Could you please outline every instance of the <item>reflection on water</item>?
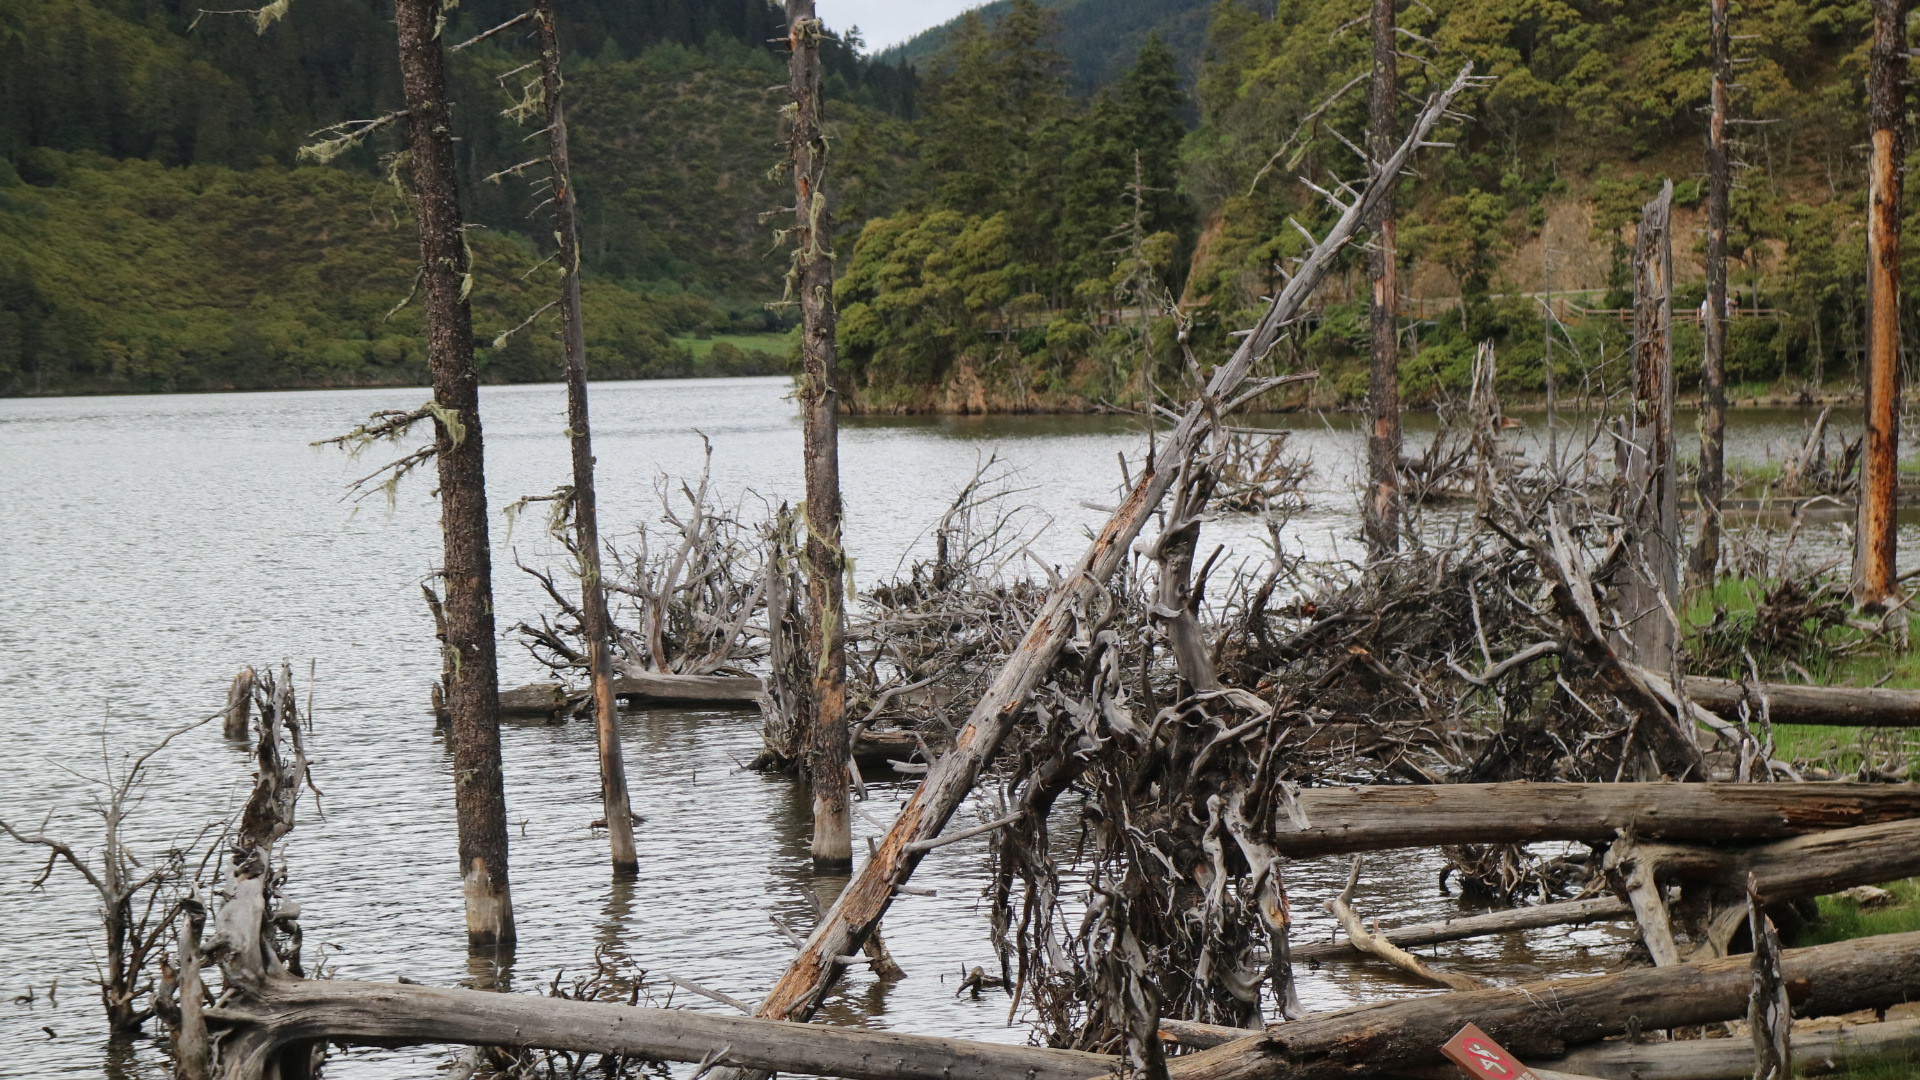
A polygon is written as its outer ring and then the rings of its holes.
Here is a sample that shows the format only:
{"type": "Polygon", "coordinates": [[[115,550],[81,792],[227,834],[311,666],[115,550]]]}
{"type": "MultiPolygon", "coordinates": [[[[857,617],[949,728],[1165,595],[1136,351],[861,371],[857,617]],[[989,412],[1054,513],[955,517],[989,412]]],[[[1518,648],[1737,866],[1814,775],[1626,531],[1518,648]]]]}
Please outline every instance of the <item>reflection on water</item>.
{"type": "MultiPolygon", "coordinates": [[[[793,952],[782,924],[803,936],[824,896],[813,895],[806,796],[787,780],[740,771],[759,748],[753,717],[732,711],[684,710],[629,714],[623,721],[642,875],[617,883],[606,873],[592,725],[510,725],[503,733],[519,943],[512,957],[469,958],[465,948],[447,756],[426,708],[440,662],[416,585],[438,561],[437,513],[424,480],[357,508],[339,501],[344,483],[374,466],[308,447],[376,409],[415,407],[423,389],[171,397],[0,401],[0,761],[0,815],[18,822],[54,810],[48,831],[84,842],[91,832],[78,773],[98,772],[103,731],[112,754],[143,746],[160,730],[217,710],[236,667],[288,659],[299,673],[314,665],[314,777],[323,791],[288,842],[289,895],[303,905],[307,947],[341,977],[536,989],[605,951],[751,1001],[764,992],[793,952]]],[[[862,583],[890,574],[985,454],[996,453],[1020,470],[1021,498],[1053,518],[1036,549],[1056,564],[1076,558],[1084,539],[1121,477],[1115,455],[1143,452],[1138,421],[1123,418],[851,419],[843,448],[849,550],[862,583]]],[[[703,433],[714,441],[715,488],[773,504],[801,493],[798,425],[781,380],[602,384],[593,391],[604,533],[616,540],[655,515],[653,478],[698,471],[703,433]]],[[[88,984],[94,898],[65,872],[30,891],[41,859],[11,843],[0,847],[0,1072],[41,1077],[160,1077],[155,1042],[109,1043],[88,984]],[[63,989],[53,1007],[43,991],[55,976],[63,989]]],[[[930,855],[914,879],[938,894],[901,898],[885,923],[889,946],[909,976],[888,985],[857,969],[824,1010],[829,1022],[1020,1042],[1002,997],[953,995],[963,970],[993,963],[981,896],[984,838],[930,855]]],[[[233,810],[251,772],[245,751],[208,728],[182,740],[159,762],[137,825],[145,843],[160,847],[233,810]]],[[[483,393],[493,505],[550,489],[568,477],[560,387],[490,388],[483,393]]],[[[1313,461],[1306,506],[1284,533],[1290,547],[1324,560],[1351,549],[1360,449],[1351,417],[1290,416],[1295,453],[1313,461]]],[[[1498,979],[1605,968],[1619,953],[1616,929],[1593,927],[1437,947],[1437,960],[1498,979]]],[[[1364,916],[1426,918],[1454,910],[1437,886],[1438,856],[1411,853],[1372,859],[1358,902],[1364,916]]],[[[558,563],[537,527],[495,522],[500,627],[541,610],[537,586],[509,566],[558,563]]],[[[1424,990],[1372,965],[1333,963],[1300,974],[1303,1001],[1313,1010],[1424,990]]],[[[1345,883],[1341,859],[1292,865],[1287,878],[1303,936],[1332,933],[1320,901],[1345,883]]],[[[1800,438],[1802,414],[1737,410],[1729,457],[1761,460],[1800,438]]],[[[365,1049],[329,1066],[333,1078],[418,1078],[444,1056],[433,1050],[365,1049]]],[[[856,852],[891,819],[908,785],[879,777],[856,823],[856,852]]],[[[1209,526],[1210,537],[1245,546],[1260,535],[1253,522],[1230,518],[1209,526]]],[[[512,641],[502,649],[503,679],[522,682],[540,671],[512,641]]],[[[1433,425],[1417,414],[1407,424],[1416,447],[1433,425]]],[[[1837,529],[1815,526],[1809,542],[1839,544],[1837,529]]]]}

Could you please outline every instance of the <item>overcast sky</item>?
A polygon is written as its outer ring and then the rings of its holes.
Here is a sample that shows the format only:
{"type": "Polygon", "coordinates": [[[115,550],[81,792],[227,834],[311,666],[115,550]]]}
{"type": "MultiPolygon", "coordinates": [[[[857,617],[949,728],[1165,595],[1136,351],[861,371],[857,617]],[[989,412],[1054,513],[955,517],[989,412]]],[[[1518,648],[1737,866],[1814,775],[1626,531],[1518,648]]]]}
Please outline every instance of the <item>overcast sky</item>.
{"type": "Polygon", "coordinates": [[[966,10],[980,5],[985,0],[817,0],[817,9],[822,19],[832,28],[839,30],[857,26],[870,49],[878,49],[901,43],[921,31],[944,22],[966,10]]]}

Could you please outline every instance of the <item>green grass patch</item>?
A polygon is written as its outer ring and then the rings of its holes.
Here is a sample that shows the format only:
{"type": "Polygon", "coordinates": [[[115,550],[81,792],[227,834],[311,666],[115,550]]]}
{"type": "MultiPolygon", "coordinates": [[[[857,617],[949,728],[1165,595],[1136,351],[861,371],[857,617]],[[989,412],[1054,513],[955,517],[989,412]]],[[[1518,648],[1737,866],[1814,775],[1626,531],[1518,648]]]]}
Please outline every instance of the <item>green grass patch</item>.
{"type": "Polygon", "coordinates": [[[716,334],[703,338],[692,336],[676,336],[673,340],[675,344],[691,351],[696,360],[705,360],[717,345],[726,344],[744,353],[767,352],[784,359],[797,340],[796,331],[781,331],[749,334],[716,334]]]}
{"type": "Polygon", "coordinates": [[[1821,917],[1818,922],[1802,930],[1795,938],[1795,946],[1818,945],[1866,937],[1920,931],[1920,879],[1909,879],[1883,886],[1896,895],[1896,904],[1871,910],[1862,910],[1857,900],[1842,896],[1824,896],[1817,899],[1821,917]]]}

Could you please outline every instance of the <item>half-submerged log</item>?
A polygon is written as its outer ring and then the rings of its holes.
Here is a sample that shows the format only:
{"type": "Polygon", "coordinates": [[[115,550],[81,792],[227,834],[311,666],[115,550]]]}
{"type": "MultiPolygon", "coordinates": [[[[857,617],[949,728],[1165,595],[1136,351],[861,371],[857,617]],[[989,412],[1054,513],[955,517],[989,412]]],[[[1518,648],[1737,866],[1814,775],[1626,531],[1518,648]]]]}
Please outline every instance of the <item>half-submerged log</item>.
{"type": "Polygon", "coordinates": [[[1733,717],[1744,700],[1753,716],[1759,717],[1763,698],[1767,715],[1775,723],[1835,726],[1888,727],[1920,727],[1920,690],[1779,684],[1746,684],[1731,680],[1688,675],[1684,683],[1687,695],[1696,703],[1724,717],[1733,717]]]}
{"type": "MultiPolygon", "coordinates": [[[[705,676],[647,672],[616,677],[611,682],[613,696],[629,706],[729,707],[751,710],[764,689],[762,679],[746,676],[705,676]]],[[[556,715],[584,696],[556,683],[536,683],[501,692],[500,705],[502,715],[523,717],[556,715]]]]}
{"type": "Polygon", "coordinates": [[[521,1046],[872,1080],[1084,1080],[1114,1073],[1117,1059],[1091,1053],[768,1021],[717,1013],[651,1008],[410,984],[268,977],[234,1001],[206,1011],[208,1019],[228,1031],[221,1050],[222,1080],[255,1080],[285,1048],[315,1041],[384,1046],[450,1043],[521,1046]]]}
{"type": "MultiPolygon", "coordinates": [[[[1713,1038],[1662,1042],[1612,1042],[1574,1050],[1552,1063],[1557,1068],[1606,1080],[1749,1080],[1755,1068],[1752,1044],[1745,1038],[1713,1038]]],[[[1920,1018],[1793,1033],[1795,1065],[1803,1075],[1820,1075],[1836,1071],[1846,1059],[1890,1054],[1920,1052],[1920,1018]]]]}
{"type": "MultiPolygon", "coordinates": [[[[1525,1061],[1551,1063],[1571,1046],[1594,1042],[1635,1029],[1650,1030],[1708,1024],[1746,1017],[1751,979],[1750,960],[1745,956],[1707,962],[1545,982],[1518,987],[1443,994],[1366,1006],[1314,1016],[1169,1062],[1169,1080],[1329,1080],[1390,1073],[1440,1063],[1439,1047],[1466,1022],[1472,1022],[1525,1061]]],[[[1920,995],[1920,932],[1861,939],[1782,952],[1782,973],[1797,1016],[1829,1016],[1899,1003],[1920,995]]]]}

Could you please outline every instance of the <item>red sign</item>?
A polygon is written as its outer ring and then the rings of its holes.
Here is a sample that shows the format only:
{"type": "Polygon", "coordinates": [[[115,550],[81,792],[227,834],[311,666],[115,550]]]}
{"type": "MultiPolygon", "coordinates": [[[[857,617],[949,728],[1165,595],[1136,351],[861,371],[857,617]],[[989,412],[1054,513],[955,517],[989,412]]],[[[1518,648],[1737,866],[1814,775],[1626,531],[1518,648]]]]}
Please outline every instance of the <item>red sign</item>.
{"type": "Polygon", "coordinates": [[[1538,1075],[1525,1067],[1509,1052],[1475,1026],[1469,1023],[1442,1047],[1443,1053],[1452,1061],[1478,1080],[1539,1080],[1538,1075]]]}

